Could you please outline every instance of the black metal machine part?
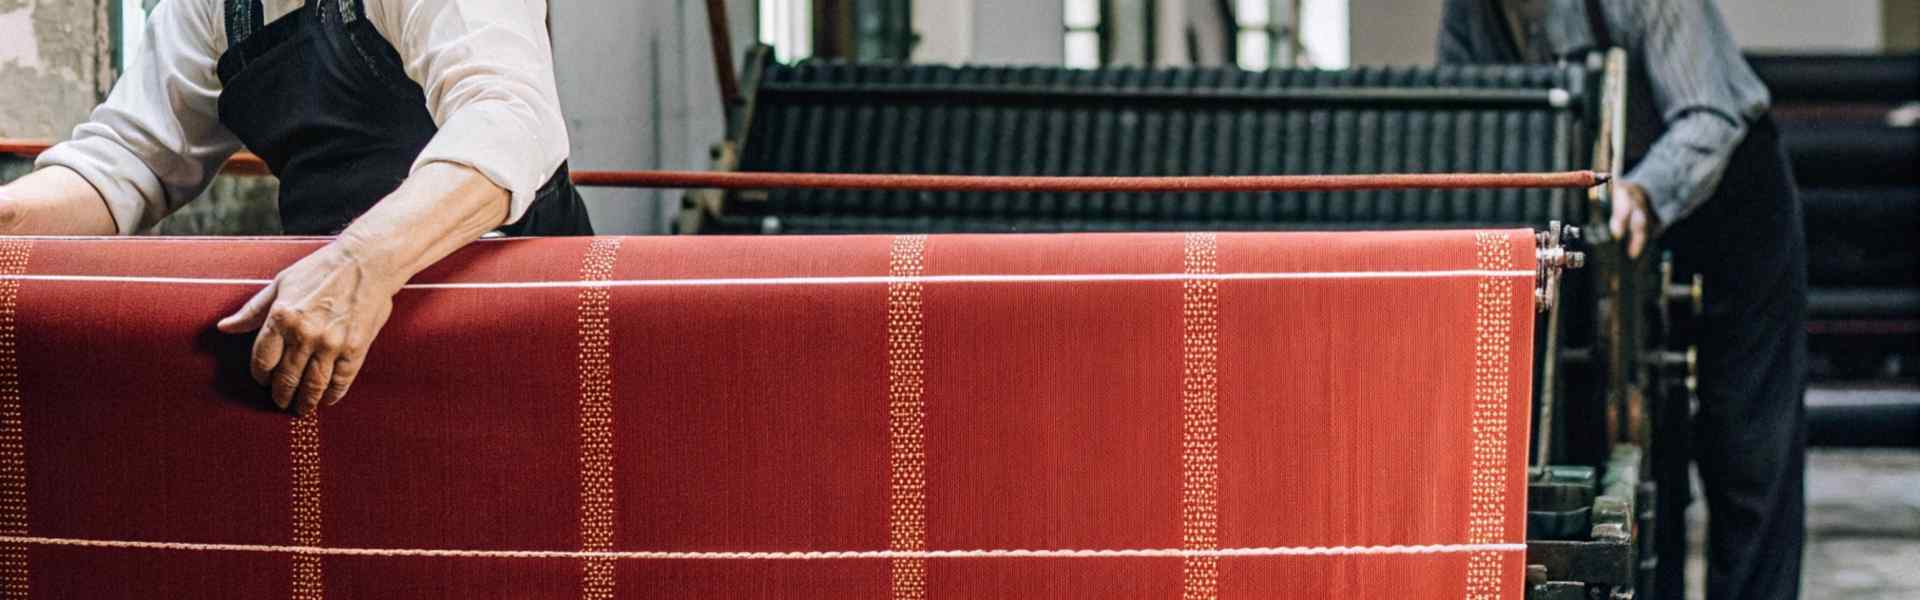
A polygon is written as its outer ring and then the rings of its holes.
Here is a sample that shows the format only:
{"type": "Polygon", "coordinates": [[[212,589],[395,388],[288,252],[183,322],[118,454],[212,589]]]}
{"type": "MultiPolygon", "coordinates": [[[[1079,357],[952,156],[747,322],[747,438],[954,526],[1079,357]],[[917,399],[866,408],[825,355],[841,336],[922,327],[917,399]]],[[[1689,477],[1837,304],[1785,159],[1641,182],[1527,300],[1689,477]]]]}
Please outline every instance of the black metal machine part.
{"type": "MultiPolygon", "coordinates": [[[[760,52],[746,61],[747,106],[733,113],[723,168],[756,171],[1036,175],[1197,175],[1566,170],[1585,163],[1579,136],[1586,73],[1579,67],[1391,67],[1343,71],[1202,69],[1085,69],[819,63],[775,64],[760,52]]],[[[1579,195],[1566,190],[1416,190],[1266,194],[1127,194],[775,191],[709,195],[690,202],[680,222],[682,233],[816,233],[1438,228],[1484,226],[1543,227],[1551,220],[1580,224],[1579,195]]]]}
{"type": "Polygon", "coordinates": [[[1537,600],[1609,598],[1614,599],[1632,598],[1645,584],[1645,570],[1639,558],[1647,554],[1639,542],[1644,513],[1646,487],[1638,478],[1643,458],[1637,448],[1622,446],[1602,470],[1586,467],[1550,467],[1533,469],[1529,483],[1529,521],[1527,598],[1537,600]],[[1536,522],[1554,530],[1544,531],[1535,527],[1536,522]]]}

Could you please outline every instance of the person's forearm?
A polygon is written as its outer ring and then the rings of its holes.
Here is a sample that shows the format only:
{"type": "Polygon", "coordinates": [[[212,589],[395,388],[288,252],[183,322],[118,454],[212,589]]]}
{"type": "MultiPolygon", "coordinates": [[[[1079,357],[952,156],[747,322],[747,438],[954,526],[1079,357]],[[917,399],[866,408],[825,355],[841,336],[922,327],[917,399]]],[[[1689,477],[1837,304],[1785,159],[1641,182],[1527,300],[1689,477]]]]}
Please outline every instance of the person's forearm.
{"type": "Polygon", "coordinates": [[[1643,188],[1651,207],[1662,223],[1670,224],[1680,220],[1703,204],[1717,187],[1735,151],[1746,135],[1746,127],[1736,117],[1709,111],[1693,111],[1674,121],[1635,168],[1624,179],[1643,188]]]}
{"type": "Polygon", "coordinates": [[[400,187],[359,218],[341,234],[336,242],[344,253],[372,273],[378,273],[396,288],[414,275],[502,224],[508,215],[509,193],[473,169],[458,164],[439,162],[426,165],[411,175],[400,187]]]}
{"type": "Polygon", "coordinates": [[[77,173],[62,167],[49,167],[29,174],[0,188],[0,235],[113,235],[118,229],[99,192],[77,173]]]}

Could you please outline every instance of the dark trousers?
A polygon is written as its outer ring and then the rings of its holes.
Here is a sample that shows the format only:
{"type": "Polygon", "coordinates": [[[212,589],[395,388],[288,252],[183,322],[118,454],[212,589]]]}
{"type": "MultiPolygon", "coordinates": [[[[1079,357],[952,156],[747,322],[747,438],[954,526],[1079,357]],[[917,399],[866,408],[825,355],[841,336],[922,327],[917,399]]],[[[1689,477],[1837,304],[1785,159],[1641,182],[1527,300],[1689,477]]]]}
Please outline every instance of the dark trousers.
{"type": "Polygon", "coordinates": [[[1699,409],[1692,417],[1690,438],[1655,450],[1661,522],[1656,528],[1661,562],[1676,561],[1658,584],[1662,598],[1684,598],[1679,563],[1686,555],[1683,512],[1690,499],[1686,469],[1689,457],[1700,469],[1709,515],[1707,538],[1707,599],[1797,599],[1805,529],[1804,499],[1807,275],[1804,221],[1791,172],[1771,119],[1762,119],[1739,148],[1714,196],[1693,214],[1672,225],[1663,240],[1682,270],[1704,275],[1705,305],[1699,342],[1699,409]]]}

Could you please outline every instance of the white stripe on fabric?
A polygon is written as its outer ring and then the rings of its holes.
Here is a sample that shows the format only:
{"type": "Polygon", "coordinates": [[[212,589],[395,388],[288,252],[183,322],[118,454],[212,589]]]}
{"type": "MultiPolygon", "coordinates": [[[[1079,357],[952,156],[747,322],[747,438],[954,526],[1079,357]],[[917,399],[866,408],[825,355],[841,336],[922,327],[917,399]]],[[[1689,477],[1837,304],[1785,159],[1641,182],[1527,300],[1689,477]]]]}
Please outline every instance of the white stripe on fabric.
{"type": "MultiPolygon", "coordinates": [[[[1270,272],[1200,274],[1174,273],[1078,274],[1046,274],[1024,275],[1001,274],[897,276],[855,276],[655,279],[595,281],[545,281],[406,284],[403,289],[416,290],[580,288],[617,287],[713,287],[738,286],[829,285],[1053,283],[1320,280],[1482,278],[1532,277],[1536,272],[1464,269],[1425,271],[1270,272]]],[[[160,277],[94,275],[0,275],[0,280],[94,283],[236,286],[265,286],[271,279],[160,277]]]]}
{"type": "Polygon", "coordinates": [[[680,552],[676,551],[533,551],[329,547],[133,541],[42,537],[0,536],[0,544],[118,549],[219,552],[287,553],[315,555],[427,558],[579,559],[634,560],[840,560],[913,558],[932,559],[1011,558],[1110,558],[1285,557],[1459,554],[1477,552],[1525,552],[1525,543],[1353,546],[1252,547],[1193,550],[1171,548],[1149,549],[1057,549],[1045,550],[1009,549],[900,551],[884,550],[848,551],[739,551],[680,552]]]}

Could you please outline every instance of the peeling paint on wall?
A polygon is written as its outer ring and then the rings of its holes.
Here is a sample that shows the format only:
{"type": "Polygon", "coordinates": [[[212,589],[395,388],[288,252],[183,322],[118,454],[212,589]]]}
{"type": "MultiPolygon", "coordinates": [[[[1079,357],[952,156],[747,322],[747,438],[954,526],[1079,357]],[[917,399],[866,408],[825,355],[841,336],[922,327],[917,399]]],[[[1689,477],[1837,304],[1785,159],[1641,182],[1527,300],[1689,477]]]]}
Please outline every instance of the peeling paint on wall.
{"type": "Polygon", "coordinates": [[[40,68],[41,60],[37,43],[33,43],[32,6],[21,6],[8,10],[0,10],[0,64],[13,63],[29,68],[40,68]]]}
{"type": "Polygon", "coordinates": [[[102,20],[102,7],[111,0],[0,0],[0,81],[5,81],[7,93],[0,96],[0,136],[63,139],[86,116],[102,97],[102,64],[111,64],[109,56],[103,56],[101,37],[108,24],[102,20]]]}
{"type": "MultiPolygon", "coordinates": [[[[105,96],[116,76],[112,69],[111,0],[0,0],[0,82],[6,93],[0,95],[0,137],[65,139],[105,96]]],[[[154,232],[181,235],[212,234],[276,234],[280,232],[276,203],[277,180],[267,177],[222,177],[218,177],[205,195],[155,226],[154,232]]],[[[31,161],[14,157],[0,157],[0,184],[31,171],[31,161]]]]}

